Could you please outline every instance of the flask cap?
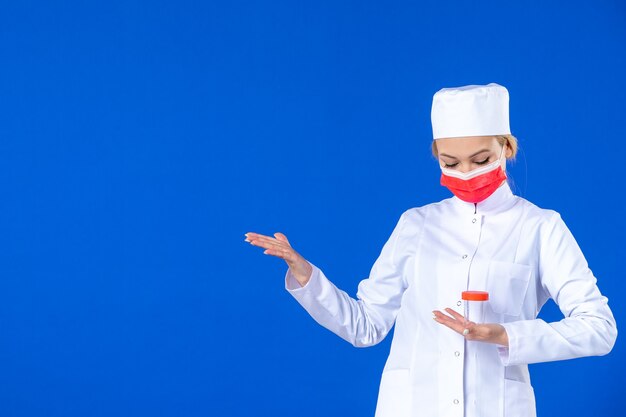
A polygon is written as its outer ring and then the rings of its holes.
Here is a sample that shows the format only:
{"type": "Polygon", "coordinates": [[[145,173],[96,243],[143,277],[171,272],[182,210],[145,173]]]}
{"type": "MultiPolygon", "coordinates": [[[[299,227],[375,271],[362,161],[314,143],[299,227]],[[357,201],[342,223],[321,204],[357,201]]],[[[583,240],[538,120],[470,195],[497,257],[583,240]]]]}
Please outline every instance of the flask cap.
{"type": "Polygon", "coordinates": [[[462,294],[462,300],[471,301],[485,301],[489,299],[489,293],[485,291],[463,291],[462,294]]]}

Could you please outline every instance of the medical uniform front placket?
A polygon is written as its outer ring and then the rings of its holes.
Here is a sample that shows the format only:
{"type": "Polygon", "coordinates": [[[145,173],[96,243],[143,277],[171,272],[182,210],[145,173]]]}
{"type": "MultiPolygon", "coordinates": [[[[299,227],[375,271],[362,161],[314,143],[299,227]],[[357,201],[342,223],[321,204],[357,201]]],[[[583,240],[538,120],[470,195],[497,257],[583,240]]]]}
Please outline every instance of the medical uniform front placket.
{"type": "MultiPolygon", "coordinates": [[[[477,380],[477,371],[476,354],[475,349],[467,349],[469,342],[465,341],[464,374],[464,384],[465,390],[464,401],[465,411],[466,415],[476,415],[476,404],[475,391],[477,380]],[[468,391],[468,386],[473,388],[468,391]]],[[[480,242],[483,220],[483,216],[477,213],[476,209],[469,220],[468,225],[472,234],[474,246],[471,250],[471,254],[468,258],[467,269],[467,290],[481,290],[481,288],[474,288],[471,278],[471,270],[472,262],[479,246],[480,242]]]]}
{"type": "MultiPolygon", "coordinates": [[[[477,290],[474,288],[469,288],[473,286],[470,281],[471,265],[478,248],[480,241],[482,225],[482,215],[478,214],[476,206],[475,207],[474,212],[469,219],[466,226],[470,231],[471,235],[471,245],[466,253],[461,256],[467,261],[466,266],[467,285],[466,290],[477,290]]],[[[461,302],[461,309],[463,305],[461,302]]],[[[460,314],[463,314],[462,310],[460,314]]]]}
{"type": "MultiPolygon", "coordinates": [[[[442,398],[443,402],[440,409],[443,413],[443,415],[459,417],[465,415],[467,407],[464,386],[467,356],[466,349],[466,343],[464,337],[456,337],[453,342],[448,347],[448,352],[443,354],[448,357],[445,360],[449,372],[450,370],[454,376],[454,382],[449,386],[447,390],[449,397],[442,398]],[[448,402],[447,406],[444,404],[448,402]]],[[[457,287],[458,294],[456,294],[457,300],[452,307],[460,314],[464,315],[464,305],[461,299],[461,292],[467,289],[471,264],[479,245],[482,221],[481,217],[473,209],[470,215],[459,223],[460,231],[464,236],[464,241],[467,242],[467,246],[463,252],[458,255],[461,262],[459,270],[463,281],[462,287],[457,287]]]]}

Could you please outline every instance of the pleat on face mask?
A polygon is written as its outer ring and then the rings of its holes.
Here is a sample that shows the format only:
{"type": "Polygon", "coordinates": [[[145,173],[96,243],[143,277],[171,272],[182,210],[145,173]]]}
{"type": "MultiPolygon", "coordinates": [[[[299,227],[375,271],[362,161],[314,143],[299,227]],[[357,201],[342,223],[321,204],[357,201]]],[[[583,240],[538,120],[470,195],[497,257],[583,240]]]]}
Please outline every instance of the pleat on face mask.
{"type": "Polygon", "coordinates": [[[445,186],[456,196],[460,199],[467,202],[476,203],[480,202],[489,197],[503,182],[507,177],[501,166],[502,151],[500,157],[495,161],[487,165],[466,173],[448,169],[441,167],[442,173],[440,181],[441,185],[445,186]]]}

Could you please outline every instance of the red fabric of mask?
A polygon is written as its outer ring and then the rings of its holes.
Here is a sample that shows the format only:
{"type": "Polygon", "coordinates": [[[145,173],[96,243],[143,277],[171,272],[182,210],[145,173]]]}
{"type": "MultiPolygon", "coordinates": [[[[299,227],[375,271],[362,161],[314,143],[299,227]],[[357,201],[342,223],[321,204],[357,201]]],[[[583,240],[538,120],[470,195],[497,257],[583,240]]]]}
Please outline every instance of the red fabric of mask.
{"type": "Polygon", "coordinates": [[[475,203],[481,202],[490,196],[502,183],[507,177],[501,166],[496,169],[469,179],[462,179],[450,176],[442,173],[440,183],[447,188],[456,196],[460,199],[466,202],[475,203]]]}

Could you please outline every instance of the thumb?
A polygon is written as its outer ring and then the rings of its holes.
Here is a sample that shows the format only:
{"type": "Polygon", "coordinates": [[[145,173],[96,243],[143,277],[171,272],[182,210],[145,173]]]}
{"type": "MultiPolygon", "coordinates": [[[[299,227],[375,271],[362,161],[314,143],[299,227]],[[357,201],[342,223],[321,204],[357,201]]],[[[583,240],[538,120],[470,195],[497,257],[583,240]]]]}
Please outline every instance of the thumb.
{"type": "Polygon", "coordinates": [[[289,242],[287,238],[283,233],[277,232],[278,233],[274,233],[274,237],[275,236],[277,240],[285,242],[289,244],[289,242]]]}

